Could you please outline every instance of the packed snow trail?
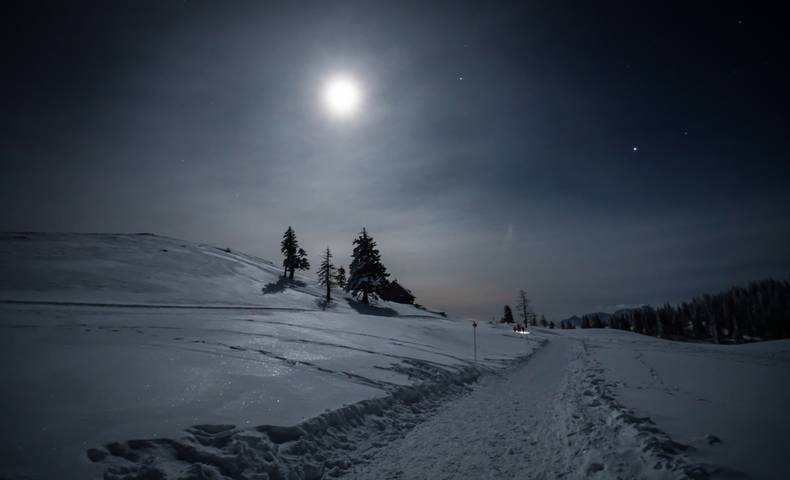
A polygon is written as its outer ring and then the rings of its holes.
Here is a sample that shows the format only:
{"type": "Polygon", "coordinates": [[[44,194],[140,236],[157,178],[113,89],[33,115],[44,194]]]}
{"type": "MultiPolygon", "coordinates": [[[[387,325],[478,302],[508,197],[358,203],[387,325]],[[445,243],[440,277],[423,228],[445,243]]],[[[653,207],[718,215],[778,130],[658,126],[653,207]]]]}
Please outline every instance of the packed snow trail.
{"type": "Polygon", "coordinates": [[[507,375],[488,378],[471,394],[450,403],[434,417],[419,425],[402,439],[390,445],[368,464],[358,467],[348,474],[348,478],[377,480],[388,479],[495,479],[518,478],[559,478],[568,473],[557,426],[559,419],[554,407],[576,342],[557,336],[534,354],[528,362],[507,375]]]}
{"type": "Polygon", "coordinates": [[[640,416],[617,400],[616,385],[608,379],[591,349],[590,340],[544,330],[550,341],[532,355],[528,362],[505,374],[487,377],[471,394],[447,403],[438,413],[380,451],[368,463],[355,465],[345,478],[358,480],[413,479],[570,479],[583,478],[606,479],[708,479],[714,474],[737,473],[731,470],[700,464],[691,457],[696,449],[675,441],[648,417],[640,416]]]}

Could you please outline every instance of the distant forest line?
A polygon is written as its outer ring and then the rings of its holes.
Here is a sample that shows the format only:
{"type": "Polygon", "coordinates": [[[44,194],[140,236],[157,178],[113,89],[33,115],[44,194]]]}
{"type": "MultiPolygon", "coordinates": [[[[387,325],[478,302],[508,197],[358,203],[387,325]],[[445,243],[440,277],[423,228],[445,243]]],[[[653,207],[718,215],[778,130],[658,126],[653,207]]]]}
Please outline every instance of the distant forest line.
{"type": "MultiPolygon", "coordinates": [[[[750,283],[745,287],[738,286],[717,294],[704,294],[677,305],[666,304],[658,307],[647,306],[619,311],[611,315],[606,322],[597,314],[583,315],[580,328],[615,328],[663,338],[702,341],[718,343],[738,343],[748,341],[769,340],[790,338],[790,281],[770,279],[750,283]]],[[[560,328],[576,328],[568,322],[562,321],[560,328]]]]}

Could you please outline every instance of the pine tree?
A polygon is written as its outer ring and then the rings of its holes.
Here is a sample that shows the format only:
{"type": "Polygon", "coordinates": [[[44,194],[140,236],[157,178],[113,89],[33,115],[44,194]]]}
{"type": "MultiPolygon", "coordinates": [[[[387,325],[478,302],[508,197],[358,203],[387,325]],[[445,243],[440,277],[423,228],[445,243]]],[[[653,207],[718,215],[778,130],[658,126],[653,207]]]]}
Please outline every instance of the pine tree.
{"type": "Polygon", "coordinates": [[[336,286],[336,277],[334,265],[331,263],[332,255],[329,248],[327,247],[323,256],[322,257],[322,262],[318,271],[319,284],[326,287],[326,304],[331,303],[331,288],[336,286]]]}
{"type": "Polygon", "coordinates": [[[504,308],[504,315],[502,321],[504,323],[515,323],[515,322],[511,308],[509,305],[505,305],[504,308]]]}
{"type": "Polygon", "coordinates": [[[591,323],[589,318],[587,315],[583,315],[582,317],[581,324],[581,328],[584,329],[591,328],[591,323]]]}
{"type": "Polygon", "coordinates": [[[337,269],[335,277],[335,281],[336,285],[340,288],[345,289],[347,282],[345,269],[341,266],[337,268],[337,269]]]}
{"type": "Polygon", "coordinates": [[[306,270],[311,267],[307,258],[307,254],[304,249],[299,247],[293,228],[290,225],[284,234],[281,243],[281,251],[285,257],[283,261],[284,272],[282,277],[288,276],[291,281],[294,279],[295,270],[306,270]]]}
{"type": "Polygon", "coordinates": [[[354,247],[352,255],[352,261],[349,267],[349,276],[346,289],[356,297],[361,296],[363,304],[369,304],[369,297],[377,298],[387,283],[388,274],[385,267],[381,262],[379,251],[373,238],[368,235],[364,227],[358,237],[353,241],[354,247]]]}
{"type": "Polygon", "coordinates": [[[283,236],[281,243],[281,251],[284,256],[283,265],[284,268],[283,277],[287,276],[289,272],[292,272],[292,267],[295,263],[298,245],[294,231],[290,225],[283,236]]]}

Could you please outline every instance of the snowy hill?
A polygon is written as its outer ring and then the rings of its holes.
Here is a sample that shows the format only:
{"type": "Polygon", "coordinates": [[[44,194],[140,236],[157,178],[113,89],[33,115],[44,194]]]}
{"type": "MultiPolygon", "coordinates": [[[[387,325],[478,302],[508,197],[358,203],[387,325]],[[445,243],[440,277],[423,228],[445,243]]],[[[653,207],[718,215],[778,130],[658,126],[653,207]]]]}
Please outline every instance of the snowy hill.
{"type": "MultiPolygon", "coordinates": [[[[323,292],[312,276],[297,275],[296,280],[304,284],[286,289],[276,288],[269,294],[262,295],[262,287],[276,284],[282,272],[281,268],[268,261],[228,249],[148,234],[74,234],[0,233],[0,300],[116,304],[219,306],[247,306],[265,308],[314,309],[323,292]]],[[[414,307],[385,303],[380,306],[412,314],[431,315],[414,307]]],[[[343,300],[333,307],[344,311],[351,311],[343,300]]],[[[336,296],[343,297],[343,292],[338,291],[336,296]]]]}
{"type": "Polygon", "coordinates": [[[0,234],[0,413],[0,479],[255,479],[510,478],[625,479],[790,478],[790,468],[783,455],[789,428],[790,340],[741,345],[710,345],[676,342],[610,329],[559,330],[537,329],[522,336],[507,326],[449,319],[406,305],[383,303],[365,308],[341,296],[326,311],[320,308],[321,291],[307,274],[294,289],[275,285],[281,270],[262,259],[210,246],[149,235],[0,234]]]}
{"type": "Polygon", "coordinates": [[[226,252],[218,248],[153,235],[69,234],[25,234],[0,234],[0,266],[4,274],[0,279],[0,298],[64,301],[89,301],[112,303],[261,304],[266,300],[260,294],[262,285],[276,280],[280,269],[265,261],[239,253],[226,252]]]}
{"type": "MultiPolygon", "coordinates": [[[[463,390],[482,373],[497,370],[530,353],[539,341],[508,335],[509,329],[482,324],[477,330],[479,363],[474,362],[472,322],[447,319],[412,306],[383,302],[370,308],[348,301],[336,290],[337,301],[325,311],[318,306],[322,291],[310,275],[296,277],[304,286],[271,289],[264,295],[261,288],[277,282],[281,269],[266,261],[238,252],[155,235],[0,234],[0,378],[4,379],[0,407],[5,419],[0,439],[0,478],[68,479],[73,478],[126,478],[118,472],[143,468],[133,462],[136,454],[123,453],[129,439],[184,439],[186,446],[208,432],[238,432],[240,436],[256,435],[270,447],[278,442],[277,429],[307,421],[323,422],[328,414],[339,429],[355,419],[340,419],[386,408],[395,424],[379,431],[393,435],[446,394],[463,390]]],[[[272,479],[303,468],[286,455],[271,457],[263,450],[249,454],[267,464],[272,479]]],[[[328,444],[315,455],[330,459],[345,452],[328,444]]],[[[167,478],[191,478],[189,462],[183,472],[167,478]]],[[[142,473],[139,478],[158,478],[156,473],[142,473]]]]}

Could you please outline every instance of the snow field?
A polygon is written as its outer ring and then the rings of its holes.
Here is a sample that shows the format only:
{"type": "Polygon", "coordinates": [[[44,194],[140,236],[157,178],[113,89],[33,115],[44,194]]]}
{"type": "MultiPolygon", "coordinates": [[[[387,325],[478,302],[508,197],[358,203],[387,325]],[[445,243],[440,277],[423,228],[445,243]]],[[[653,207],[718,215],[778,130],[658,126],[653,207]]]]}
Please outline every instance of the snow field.
{"type": "Polygon", "coordinates": [[[123,480],[156,478],[275,479],[305,479],[336,478],[357,465],[369,461],[375,453],[405,434],[434,413],[448,399],[468,392],[471,384],[477,380],[482,372],[480,368],[467,366],[450,369],[438,368],[425,362],[411,361],[406,369],[410,376],[420,380],[417,384],[394,388],[387,396],[365,400],[319,415],[294,426],[263,425],[250,429],[237,429],[230,425],[205,425],[187,429],[188,434],[177,439],[134,440],[121,443],[111,443],[102,448],[89,450],[88,457],[110,465],[104,478],[123,480]]]}
{"type": "Polygon", "coordinates": [[[312,452],[316,464],[327,457],[326,475],[361,457],[341,457],[342,436],[364,438],[350,430],[360,423],[382,425],[383,431],[400,432],[421,418],[440,397],[464,391],[480,374],[499,370],[531,352],[536,344],[510,335],[508,329],[483,324],[478,329],[479,364],[473,361],[471,321],[448,319],[417,307],[383,302],[368,307],[349,300],[343,291],[334,291],[336,301],[322,310],[323,291],[311,277],[297,275],[298,285],[277,285],[280,269],[258,258],[214,247],[150,235],[24,234],[0,234],[0,376],[5,384],[0,407],[6,418],[0,438],[0,478],[81,479],[108,476],[190,478],[196,469],[235,475],[238,470],[284,475],[311,476],[309,465],[295,464],[296,449],[312,452]],[[297,446],[281,442],[276,432],[295,428],[302,433],[297,446]],[[204,441],[208,449],[188,454],[204,441]]]}
{"type": "Polygon", "coordinates": [[[4,414],[0,440],[0,479],[308,479],[312,478],[395,479],[566,478],[617,479],[790,478],[790,464],[782,455],[790,432],[790,340],[726,346],[673,342],[616,330],[538,330],[530,335],[515,335],[508,327],[478,323],[478,362],[473,361],[471,321],[448,319],[427,310],[386,302],[364,307],[336,290],[334,304],[322,309],[323,291],[311,277],[297,275],[297,285],[277,284],[281,269],[258,258],[219,248],[148,235],[0,234],[0,411],[4,414]]]}

